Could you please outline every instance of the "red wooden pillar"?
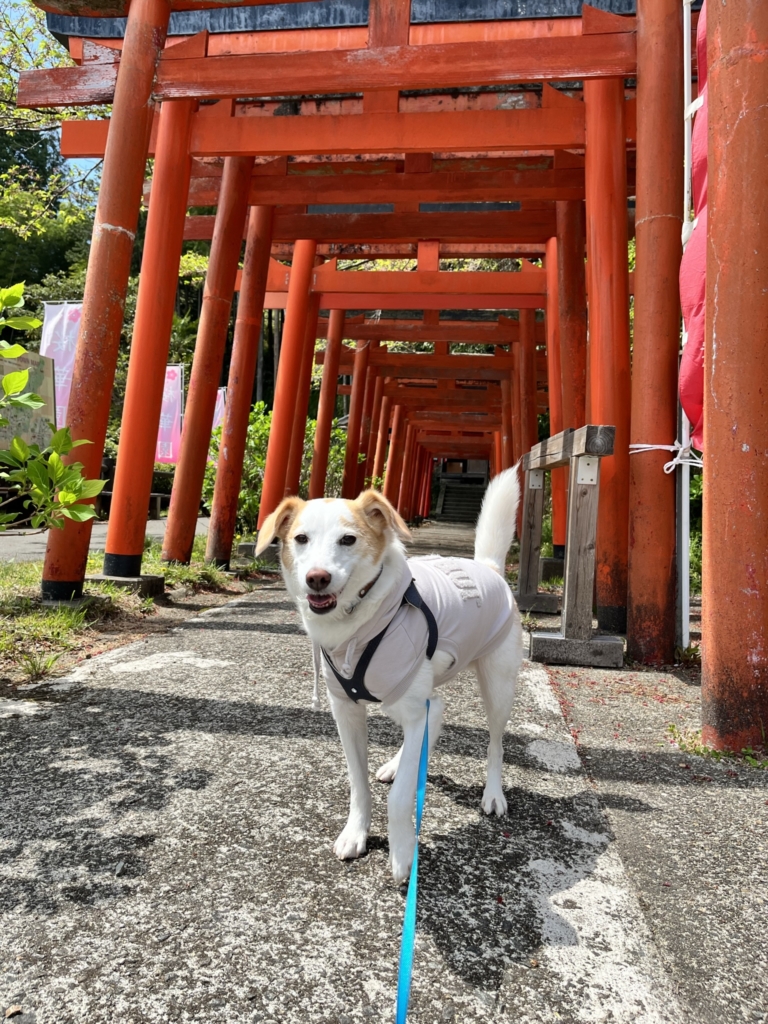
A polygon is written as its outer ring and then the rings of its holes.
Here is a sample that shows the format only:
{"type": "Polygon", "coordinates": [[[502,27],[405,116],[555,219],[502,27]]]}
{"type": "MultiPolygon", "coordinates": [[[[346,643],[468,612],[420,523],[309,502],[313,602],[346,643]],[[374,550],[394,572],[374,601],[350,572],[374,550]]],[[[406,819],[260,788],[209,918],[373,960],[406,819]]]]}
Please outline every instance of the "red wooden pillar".
{"type": "Polygon", "coordinates": [[[392,410],[392,400],[390,396],[383,396],[382,401],[378,429],[378,433],[372,474],[374,481],[383,479],[392,410]]]}
{"type": "Polygon", "coordinates": [[[237,512],[257,358],[269,264],[274,214],[274,206],[254,206],[250,210],[245,254],[234,336],[213,501],[206,548],[206,561],[228,569],[236,526],[237,512]]]}
{"type": "MultiPolygon", "coordinates": [[[[545,262],[547,283],[546,316],[548,395],[549,399],[550,437],[563,431],[563,412],[561,370],[561,347],[559,315],[558,244],[556,236],[547,240],[545,262]]],[[[563,558],[565,553],[567,502],[567,468],[554,469],[551,474],[553,554],[555,558],[563,558]]]]}
{"type": "Polygon", "coordinates": [[[576,428],[586,424],[587,310],[584,253],[585,248],[584,227],[584,207],[582,202],[572,200],[556,202],[558,286],[561,365],[563,428],[576,428]]]}
{"type": "Polygon", "coordinates": [[[765,232],[768,215],[765,156],[768,149],[768,63],[765,59],[765,42],[768,38],[768,6],[761,0],[746,0],[738,5],[714,3],[707,8],[709,139],[708,228],[704,411],[704,481],[702,633],[702,703],[703,739],[719,748],[767,747],[768,725],[768,505],[766,371],[768,364],[768,261],[765,232]]]}
{"type": "MultiPolygon", "coordinates": [[[[375,390],[378,377],[375,369],[369,366],[367,370],[359,446],[359,454],[366,457],[359,462],[356,485],[356,494],[360,493],[365,487],[366,469],[368,458],[368,453],[372,431],[372,416],[375,390]]],[[[374,349],[378,343],[372,341],[371,345],[374,349]]]]}
{"type": "Polygon", "coordinates": [[[405,431],[405,422],[404,407],[397,404],[394,408],[390,445],[388,457],[386,463],[386,472],[384,481],[383,494],[392,504],[396,504],[398,499],[404,451],[405,431]]]}
{"type": "Polygon", "coordinates": [[[364,469],[364,485],[370,487],[374,472],[374,464],[383,397],[384,378],[378,373],[375,378],[372,407],[370,418],[370,424],[364,469]]]}
{"type": "MultiPolygon", "coordinates": [[[[149,138],[154,109],[150,98],[160,52],[164,45],[171,5],[167,0],[134,0],[130,7],[116,85],[93,232],[67,419],[74,440],[87,439],[93,443],[76,448],[68,461],[81,461],[89,478],[99,477],[119,346],[130,265],[142,191],[149,138]]],[[[92,524],[67,521],[63,529],[49,531],[41,594],[48,599],[66,600],[81,595],[92,524]]]]}
{"type": "Polygon", "coordinates": [[[523,453],[521,407],[520,378],[520,342],[510,345],[510,351],[512,358],[512,369],[510,377],[511,391],[511,407],[513,454],[513,463],[517,464],[523,453]]]}
{"type": "Polygon", "coordinates": [[[408,422],[406,430],[403,461],[397,505],[397,509],[407,522],[409,510],[408,506],[412,473],[414,466],[415,444],[415,433],[413,425],[408,422]]]}
{"type": "Polygon", "coordinates": [[[140,575],[167,363],[186,213],[191,165],[189,138],[195,100],[164,102],[161,112],[154,166],[152,199],[148,215],[120,435],[120,439],[103,568],[105,575],[132,577],[140,575]]]}
{"type": "Polygon", "coordinates": [[[176,468],[162,555],[163,560],[188,563],[191,557],[208,454],[217,393],[220,382],[235,283],[242,244],[248,194],[254,161],[253,157],[228,157],[225,162],[203,298],[202,309],[191,373],[182,433],[180,458],[176,468]]]}
{"type": "Polygon", "coordinates": [[[315,436],[313,457],[309,488],[309,499],[324,497],[332,426],[335,413],[340,357],[344,332],[345,316],[344,310],[335,309],[330,311],[328,330],[315,436]]]}
{"type": "Polygon", "coordinates": [[[500,381],[502,402],[502,465],[504,469],[510,468],[514,463],[514,451],[512,417],[512,383],[509,377],[500,381]]]}
{"type": "MultiPolygon", "coordinates": [[[[640,0],[638,7],[637,201],[631,439],[632,443],[672,445],[677,435],[677,380],[680,327],[679,273],[681,254],[683,171],[683,60],[682,6],[675,0],[640,0]]],[[[630,457],[628,592],[627,643],[630,658],[647,664],[673,662],[676,633],[676,499],[675,476],[662,471],[669,453],[661,451],[644,451],[630,457]]]]}
{"type": "Polygon", "coordinates": [[[520,390],[522,454],[526,453],[538,442],[535,324],[535,310],[522,308],[519,312],[520,336],[520,390]]]}
{"type": "Polygon", "coordinates": [[[348,420],[344,471],[342,487],[342,497],[353,500],[357,495],[357,486],[361,430],[368,363],[370,354],[370,343],[358,341],[356,345],[348,420]]]}
{"type": "Polygon", "coordinates": [[[502,472],[504,465],[502,445],[502,432],[498,430],[494,432],[494,475],[497,475],[502,472]]]}
{"type": "Polygon", "coordinates": [[[601,629],[619,633],[626,630],[629,476],[630,381],[625,107],[623,78],[585,80],[584,89],[587,140],[586,157],[586,191],[589,298],[590,417],[592,422],[616,426],[614,455],[601,460],[596,557],[597,618],[601,629]]]}
{"type": "Polygon", "coordinates": [[[316,242],[312,240],[296,240],[290,278],[271,426],[258,524],[259,528],[284,497],[293,426],[297,383],[300,376],[304,346],[310,286],[316,251],[316,242]]]}
{"type": "Polygon", "coordinates": [[[315,345],[317,336],[320,298],[320,294],[312,294],[308,305],[302,362],[295,395],[295,404],[290,451],[286,474],[285,495],[295,495],[299,493],[310,394],[315,345]]]}
{"type": "Polygon", "coordinates": [[[424,488],[422,498],[422,509],[421,513],[424,518],[428,518],[431,510],[432,481],[433,469],[433,457],[430,451],[426,451],[426,469],[424,479],[424,488]]]}

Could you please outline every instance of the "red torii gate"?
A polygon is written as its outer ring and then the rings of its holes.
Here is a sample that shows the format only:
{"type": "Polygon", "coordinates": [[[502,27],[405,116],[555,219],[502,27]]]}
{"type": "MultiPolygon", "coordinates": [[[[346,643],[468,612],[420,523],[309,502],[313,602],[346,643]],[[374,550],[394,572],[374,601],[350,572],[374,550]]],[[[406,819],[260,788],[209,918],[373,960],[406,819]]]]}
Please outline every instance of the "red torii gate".
{"type": "MultiPolygon", "coordinates": [[[[644,359],[645,348],[677,352],[675,273],[679,202],[670,183],[679,180],[679,26],[672,2],[642,3],[638,22],[585,8],[583,19],[565,19],[556,36],[542,37],[540,23],[497,23],[481,42],[464,40],[462,25],[440,33],[451,42],[435,43],[429,26],[410,27],[407,0],[373,0],[367,37],[345,36],[347,49],[222,55],[213,52],[205,33],[163,49],[170,5],[166,0],[132,0],[120,58],[84,43],[82,67],[33,72],[21,81],[20,101],[36,106],[114,101],[111,121],[64,125],[65,152],[104,153],[105,162],[85,299],[70,415],[73,434],[95,441],[84,457],[90,475],[98,470],[146,154],[155,153],[155,168],[124,425],[126,443],[117,467],[125,534],[139,531],[141,495],[148,489],[159,400],[148,381],[167,345],[178,256],[184,238],[192,161],[224,156],[184,442],[196,454],[176,477],[177,496],[196,493],[212,414],[211,392],[221,368],[221,325],[228,317],[248,206],[246,308],[237,319],[238,347],[251,348],[265,293],[272,239],[294,246],[274,415],[274,437],[283,454],[294,427],[296,394],[318,301],[311,278],[342,273],[315,266],[319,246],[408,246],[426,235],[428,215],[412,207],[422,196],[411,174],[430,173],[427,195],[473,195],[468,180],[442,194],[433,159],[460,154],[546,156],[548,181],[518,180],[521,190],[564,189],[553,205],[493,215],[512,219],[499,230],[484,222],[478,244],[499,244],[516,231],[520,247],[558,238],[547,250],[545,275],[558,296],[547,327],[550,382],[560,356],[562,426],[577,426],[586,419],[617,425],[616,454],[603,465],[597,560],[598,617],[603,627],[622,628],[629,590],[631,650],[652,660],[670,653],[675,638],[672,597],[674,493],[655,452],[636,457],[633,475],[633,551],[644,545],[628,583],[630,381],[627,260],[627,141],[638,135],[638,251],[635,358],[643,364],[642,389],[664,397],[664,415],[639,401],[633,427],[637,440],[670,443],[674,436],[674,359],[644,359]],[[259,198],[255,160],[327,158],[345,154],[374,158],[392,152],[406,154],[403,180],[385,185],[398,193],[390,221],[298,212],[259,198]],[[437,111],[426,102],[401,110],[399,90],[576,79],[583,81],[583,102],[545,86],[540,108],[437,111]],[[269,95],[277,81],[282,94],[326,94],[340,89],[362,92],[364,99],[334,114],[263,119],[255,103],[236,105],[237,97],[269,95]],[[565,189],[580,189],[584,177],[590,331],[589,373],[586,362],[584,235],[580,201],[565,189]],[[623,76],[638,74],[639,106],[625,102],[623,76]],[[584,168],[558,166],[558,151],[584,153],[584,168]],[[150,98],[163,104],[155,118],[150,98]],[[200,99],[219,101],[196,109],[200,99]]],[[[50,539],[43,586],[48,596],[70,596],[81,588],[91,526],[71,524],[50,539]]],[[[272,174],[264,196],[276,201],[281,183],[299,208],[309,200],[291,174],[272,174]]],[[[441,222],[440,246],[470,241],[470,228],[457,212],[441,222]]],[[[138,571],[141,547],[109,552],[113,571],[138,571]]],[[[518,374],[535,389],[535,364],[520,347],[518,374]]],[[[196,514],[196,508],[174,496],[173,524],[196,514]]],[[[264,500],[265,511],[283,495],[271,481],[264,500]]],[[[525,437],[523,409],[516,411],[512,393],[510,415],[525,437]]],[[[174,548],[169,557],[188,557],[189,552],[174,548]]],[[[434,309],[446,301],[434,294],[434,309]]]]}

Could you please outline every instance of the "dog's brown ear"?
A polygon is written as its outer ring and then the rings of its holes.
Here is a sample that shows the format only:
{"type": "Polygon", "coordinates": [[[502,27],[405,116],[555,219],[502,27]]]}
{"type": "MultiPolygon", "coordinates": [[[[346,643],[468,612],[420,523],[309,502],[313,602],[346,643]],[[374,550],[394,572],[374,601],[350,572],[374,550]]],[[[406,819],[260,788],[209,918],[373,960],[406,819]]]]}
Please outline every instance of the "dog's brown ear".
{"type": "Polygon", "coordinates": [[[305,503],[302,499],[295,497],[287,497],[281,502],[272,514],[268,516],[258,534],[254,557],[258,557],[272,542],[277,537],[284,541],[296,516],[305,503]]]}
{"type": "Polygon", "coordinates": [[[398,538],[404,541],[411,541],[411,534],[405,522],[389,501],[379,492],[375,490],[367,490],[360,495],[355,502],[373,528],[381,533],[387,528],[391,529],[398,538]]]}

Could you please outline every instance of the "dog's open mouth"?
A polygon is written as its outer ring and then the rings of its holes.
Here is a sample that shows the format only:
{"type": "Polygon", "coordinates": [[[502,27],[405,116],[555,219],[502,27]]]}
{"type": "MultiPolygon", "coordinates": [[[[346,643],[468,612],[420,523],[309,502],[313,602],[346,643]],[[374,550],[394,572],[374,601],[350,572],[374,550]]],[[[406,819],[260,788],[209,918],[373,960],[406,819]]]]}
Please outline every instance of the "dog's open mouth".
{"type": "Polygon", "coordinates": [[[333,594],[319,594],[313,593],[306,595],[310,609],[316,613],[321,614],[327,613],[337,606],[337,596],[333,594]]]}

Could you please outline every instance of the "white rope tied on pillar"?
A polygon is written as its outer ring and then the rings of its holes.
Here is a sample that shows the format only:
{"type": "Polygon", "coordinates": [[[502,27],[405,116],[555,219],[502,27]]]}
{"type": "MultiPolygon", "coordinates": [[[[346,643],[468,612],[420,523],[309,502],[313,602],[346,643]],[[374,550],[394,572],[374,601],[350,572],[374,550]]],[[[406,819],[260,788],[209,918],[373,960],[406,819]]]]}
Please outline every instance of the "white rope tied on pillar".
{"type": "Polygon", "coordinates": [[[685,465],[703,468],[703,461],[699,456],[695,455],[690,444],[682,444],[676,440],[673,445],[639,444],[630,444],[629,449],[630,454],[636,454],[647,451],[667,451],[675,453],[674,458],[666,463],[663,467],[665,474],[670,474],[679,466],[685,465]]]}

